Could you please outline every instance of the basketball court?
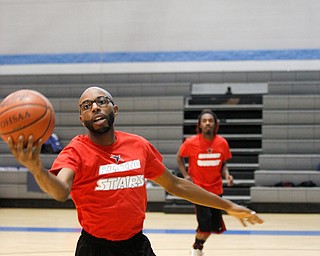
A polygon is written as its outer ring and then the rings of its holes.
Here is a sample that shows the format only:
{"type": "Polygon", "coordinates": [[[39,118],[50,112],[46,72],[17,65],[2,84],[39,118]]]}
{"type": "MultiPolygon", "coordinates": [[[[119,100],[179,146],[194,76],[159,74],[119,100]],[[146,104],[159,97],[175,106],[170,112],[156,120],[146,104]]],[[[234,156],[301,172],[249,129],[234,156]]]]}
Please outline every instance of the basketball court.
{"type": "MultiPolygon", "coordinates": [[[[320,214],[259,214],[266,222],[261,225],[251,225],[245,228],[237,220],[230,216],[224,215],[228,231],[221,235],[212,235],[205,244],[205,256],[248,256],[263,256],[267,255],[282,256],[302,255],[307,256],[320,256],[320,214]]],[[[72,256],[80,233],[80,227],[77,221],[75,209],[37,209],[3,208],[0,211],[0,256],[50,256],[54,255],[65,256],[72,256]]],[[[194,239],[194,230],[196,226],[195,216],[191,214],[169,214],[152,212],[147,214],[144,232],[150,239],[157,256],[177,256],[190,255],[190,249],[194,239]]]]}

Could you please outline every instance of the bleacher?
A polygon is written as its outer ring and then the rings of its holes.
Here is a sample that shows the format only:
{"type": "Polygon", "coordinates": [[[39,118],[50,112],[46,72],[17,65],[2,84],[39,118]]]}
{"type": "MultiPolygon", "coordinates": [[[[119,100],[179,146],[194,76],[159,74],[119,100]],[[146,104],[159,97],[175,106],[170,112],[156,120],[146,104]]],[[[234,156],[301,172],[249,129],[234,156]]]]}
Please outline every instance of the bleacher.
{"type": "MultiPolygon", "coordinates": [[[[213,83],[159,82],[95,84],[109,90],[119,108],[119,114],[116,120],[116,129],[141,135],[148,139],[164,155],[164,163],[178,175],[175,159],[175,155],[183,139],[194,133],[198,115],[203,108],[210,108],[217,114],[220,121],[219,134],[226,138],[230,146],[233,157],[228,164],[230,172],[235,177],[235,186],[229,188],[224,183],[224,197],[248,206],[262,212],[287,211],[291,209],[288,204],[294,205],[293,211],[313,212],[319,210],[320,184],[318,166],[320,162],[320,86],[319,82],[304,82],[236,83],[213,83]],[[297,184],[311,180],[317,187],[275,187],[276,183],[288,181],[297,184]],[[299,207],[307,204],[307,208],[299,207]],[[280,204],[286,208],[280,208],[280,204]]],[[[7,84],[1,84],[0,100],[12,92],[21,89],[33,89],[42,93],[50,99],[56,112],[56,126],[54,131],[60,138],[62,145],[66,145],[71,138],[80,133],[86,133],[86,129],[79,122],[77,109],[78,99],[84,89],[88,87],[88,83],[42,83],[20,84],[11,82],[7,84]]],[[[28,183],[32,182],[32,176],[15,161],[4,141],[0,140],[1,161],[0,166],[0,205],[18,207],[42,205],[63,207],[63,205],[52,202],[46,194],[30,190],[28,183]]],[[[193,206],[186,201],[168,194],[161,188],[148,181],[148,198],[157,210],[168,212],[193,212],[193,206]]],[[[55,155],[43,154],[42,157],[45,168],[50,168],[55,155]]]]}
{"type": "Polygon", "coordinates": [[[319,168],[320,158],[320,82],[284,82],[280,83],[269,83],[268,94],[263,97],[264,106],[263,111],[262,142],[262,152],[259,157],[259,169],[255,173],[255,186],[251,187],[251,199],[252,203],[263,203],[272,205],[273,210],[281,211],[281,208],[288,208],[288,204],[296,205],[299,210],[309,212],[320,203],[320,172],[319,168]]]}
{"type": "MultiPolygon", "coordinates": [[[[183,130],[184,138],[195,134],[196,125],[198,116],[204,108],[208,108],[212,110],[216,113],[219,120],[219,134],[227,139],[233,156],[228,162],[228,167],[230,172],[234,177],[235,186],[228,187],[224,181],[224,197],[242,204],[249,204],[251,199],[250,192],[250,187],[254,185],[254,171],[258,169],[258,157],[261,152],[262,101],[263,95],[267,93],[267,84],[263,83],[242,84],[238,83],[235,84],[229,83],[227,84],[192,84],[190,96],[186,97],[184,109],[184,125],[183,130]]],[[[166,212],[193,212],[193,205],[186,201],[171,195],[166,195],[167,202],[164,208],[166,212]]]]}

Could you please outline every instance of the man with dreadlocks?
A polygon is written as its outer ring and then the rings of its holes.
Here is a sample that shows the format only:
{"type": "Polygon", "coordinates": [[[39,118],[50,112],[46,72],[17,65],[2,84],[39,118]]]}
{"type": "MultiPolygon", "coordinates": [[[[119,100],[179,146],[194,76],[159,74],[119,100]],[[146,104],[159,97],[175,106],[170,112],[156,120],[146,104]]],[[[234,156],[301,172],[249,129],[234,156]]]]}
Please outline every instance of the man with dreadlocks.
{"type": "MultiPolygon", "coordinates": [[[[181,145],[176,157],[178,167],[185,179],[189,180],[206,190],[220,196],[223,194],[223,189],[222,176],[226,179],[228,186],[233,186],[233,177],[229,173],[226,163],[228,159],[232,157],[228,143],[225,139],[217,134],[218,128],[218,120],[216,115],[209,109],[204,109],[199,116],[196,130],[197,134],[186,139],[181,145]],[[188,157],[188,172],[184,159],[188,157]]],[[[219,234],[225,231],[226,229],[222,216],[221,210],[204,206],[196,205],[195,208],[198,225],[196,232],[195,242],[191,251],[191,255],[196,256],[204,255],[202,251],[203,245],[211,233],[219,234]]]]}

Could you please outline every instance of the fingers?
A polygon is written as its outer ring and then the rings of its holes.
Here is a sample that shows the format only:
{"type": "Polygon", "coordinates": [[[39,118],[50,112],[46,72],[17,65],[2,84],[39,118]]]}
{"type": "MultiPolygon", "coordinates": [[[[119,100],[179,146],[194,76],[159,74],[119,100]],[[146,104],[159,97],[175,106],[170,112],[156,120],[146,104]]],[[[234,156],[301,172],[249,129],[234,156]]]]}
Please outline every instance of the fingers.
{"type": "Polygon", "coordinates": [[[245,227],[247,227],[247,225],[245,221],[245,219],[240,219],[241,224],[245,227]]]}
{"type": "Polygon", "coordinates": [[[228,186],[233,186],[234,184],[234,180],[232,175],[229,175],[227,180],[228,184],[228,186]]]}
{"type": "MultiPolygon", "coordinates": [[[[29,136],[28,138],[28,142],[26,150],[29,151],[31,151],[33,147],[33,136],[29,136]]],[[[20,137],[19,138],[20,140],[20,137]]]]}
{"type": "Polygon", "coordinates": [[[28,168],[30,172],[34,173],[34,171],[38,171],[41,169],[42,165],[40,157],[41,148],[42,144],[42,140],[37,141],[39,142],[34,143],[34,138],[32,135],[28,137],[27,145],[25,147],[24,144],[24,138],[21,134],[18,139],[16,145],[11,137],[8,138],[8,144],[11,151],[13,155],[19,163],[28,168]]]}
{"type": "Polygon", "coordinates": [[[251,213],[252,215],[252,219],[249,219],[255,222],[256,223],[260,224],[264,223],[264,220],[259,217],[256,213],[257,212],[252,211],[251,213]]]}
{"type": "Polygon", "coordinates": [[[28,158],[32,158],[32,156],[41,154],[40,153],[42,144],[42,139],[39,139],[39,140],[35,145],[33,136],[31,134],[28,138],[28,142],[26,148],[24,145],[24,136],[22,135],[21,134],[18,138],[17,144],[16,145],[11,137],[8,138],[8,145],[13,155],[16,156],[23,155],[28,158]]]}
{"type": "Polygon", "coordinates": [[[257,215],[255,211],[251,211],[249,215],[248,216],[241,219],[240,220],[240,221],[245,228],[247,225],[247,223],[249,223],[253,225],[257,223],[260,224],[262,224],[264,221],[257,215]]]}
{"type": "Polygon", "coordinates": [[[12,151],[14,150],[14,146],[13,141],[11,137],[9,137],[7,142],[8,142],[9,149],[12,151]]]}
{"type": "Polygon", "coordinates": [[[38,141],[34,150],[34,154],[39,155],[41,151],[42,143],[42,139],[38,139],[40,140],[38,141]]]}
{"type": "Polygon", "coordinates": [[[18,139],[17,150],[21,152],[22,150],[23,152],[24,145],[23,147],[24,141],[24,136],[22,135],[20,135],[18,139]]]}

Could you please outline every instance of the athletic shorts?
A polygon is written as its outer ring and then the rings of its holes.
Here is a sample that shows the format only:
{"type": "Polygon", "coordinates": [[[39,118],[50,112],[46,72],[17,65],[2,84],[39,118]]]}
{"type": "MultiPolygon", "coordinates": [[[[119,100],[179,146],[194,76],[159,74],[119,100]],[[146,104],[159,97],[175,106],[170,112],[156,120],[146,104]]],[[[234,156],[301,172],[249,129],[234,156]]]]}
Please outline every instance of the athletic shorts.
{"type": "Polygon", "coordinates": [[[218,209],[206,207],[205,206],[195,205],[196,214],[197,218],[198,224],[197,232],[210,233],[215,233],[219,234],[224,232],[226,229],[222,216],[222,211],[218,209]]]}
{"type": "Polygon", "coordinates": [[[149,240],[142,232],[142,231],[137,234],[131,238],[127,240],[121,241],[111,241],[104,239],[95,237],[82,230],[81,236],[79,238],[77,245],[75,256],[155,256],[155,255],[151,247],[151,244],[149,240]]]}

